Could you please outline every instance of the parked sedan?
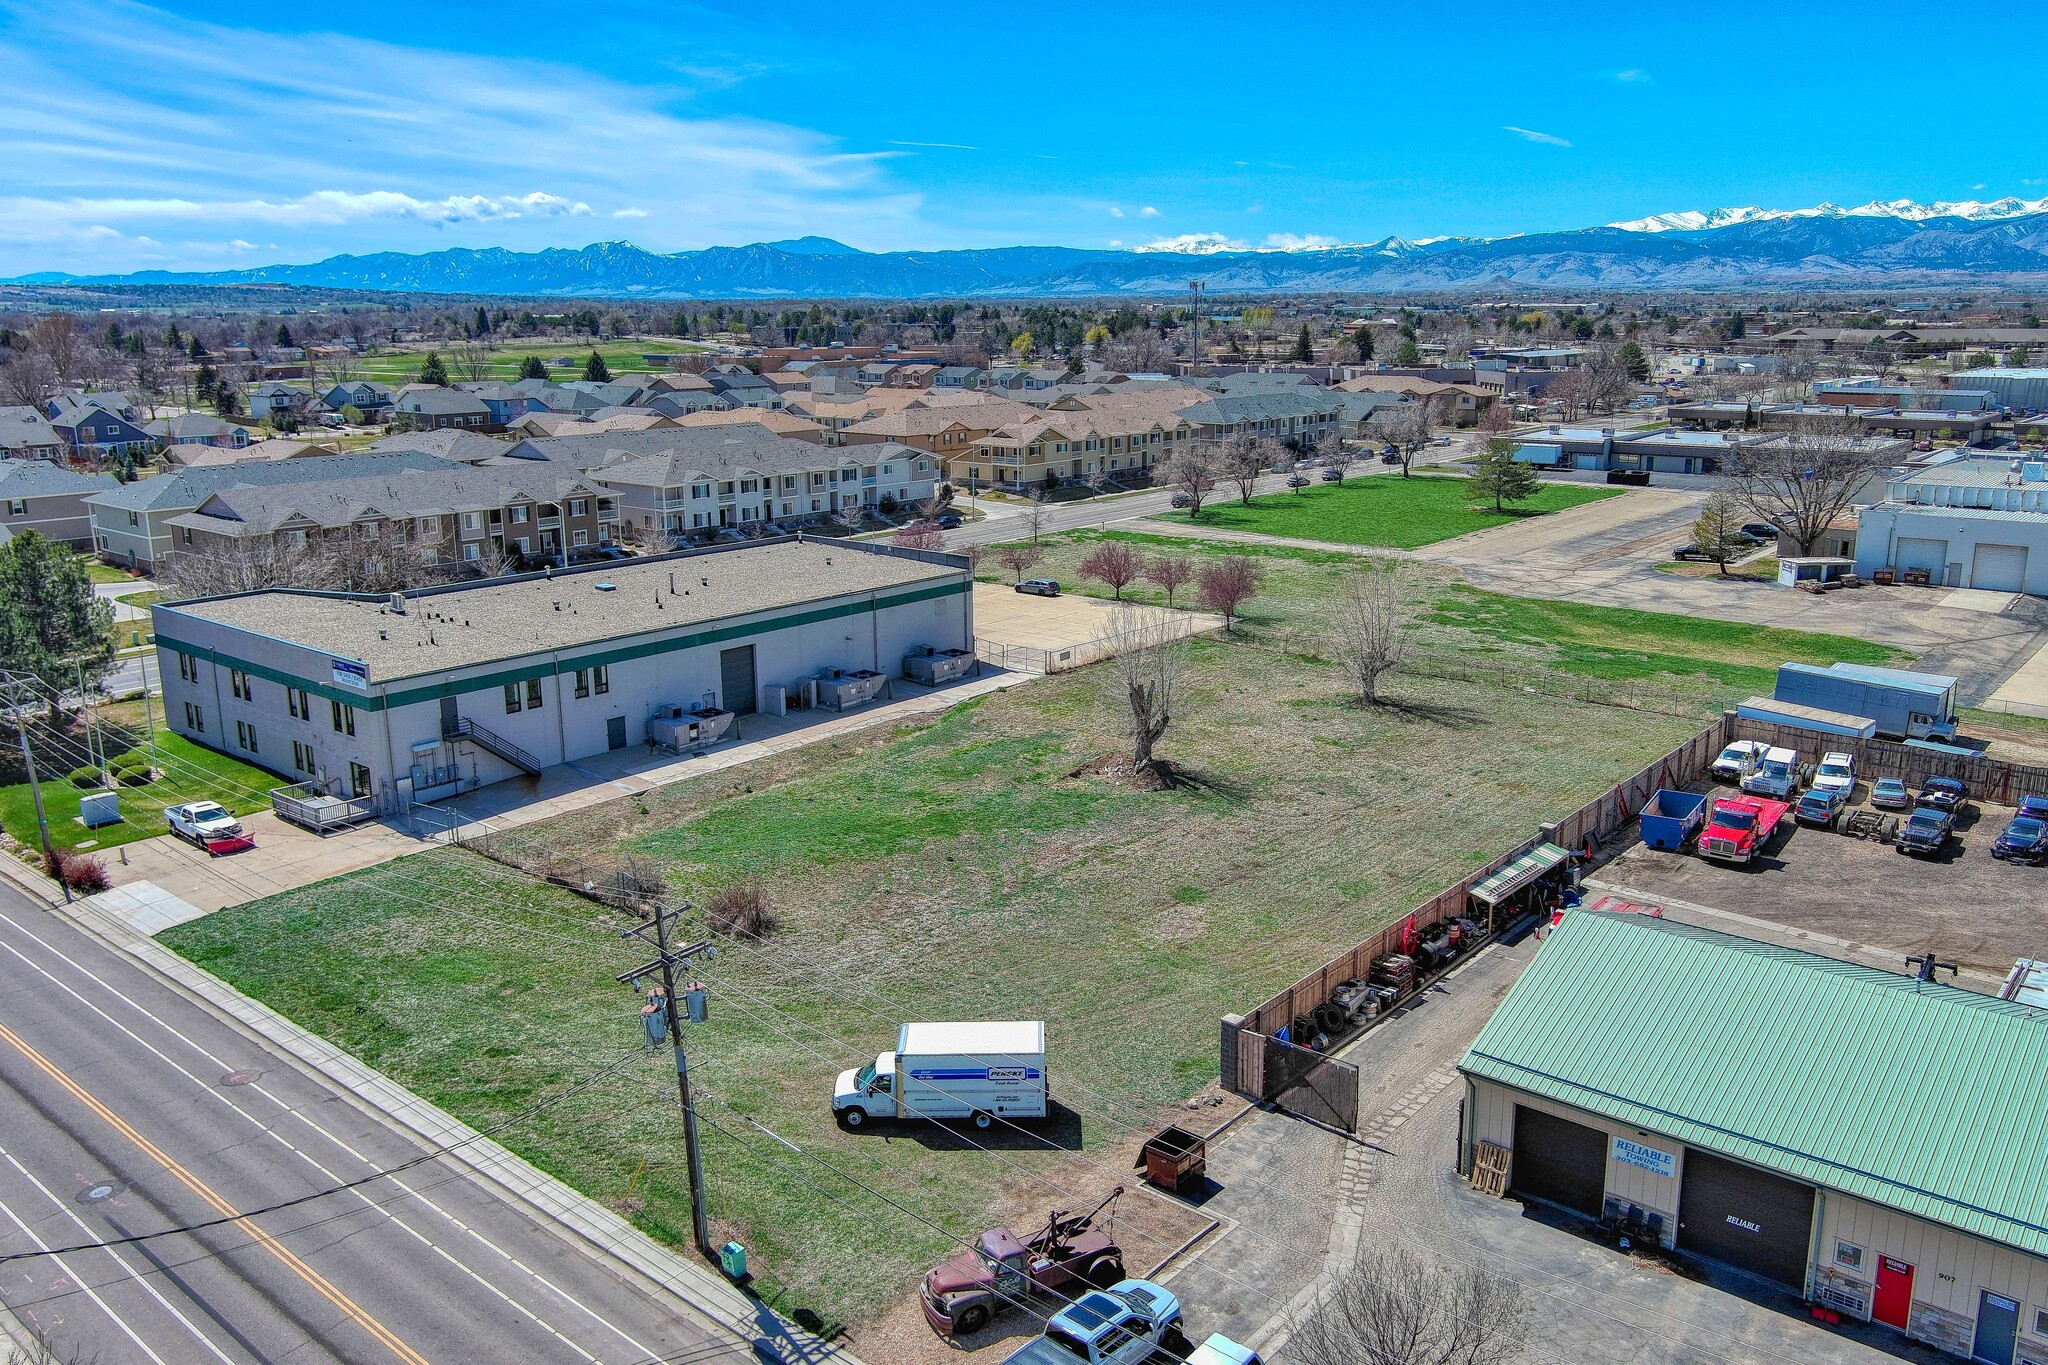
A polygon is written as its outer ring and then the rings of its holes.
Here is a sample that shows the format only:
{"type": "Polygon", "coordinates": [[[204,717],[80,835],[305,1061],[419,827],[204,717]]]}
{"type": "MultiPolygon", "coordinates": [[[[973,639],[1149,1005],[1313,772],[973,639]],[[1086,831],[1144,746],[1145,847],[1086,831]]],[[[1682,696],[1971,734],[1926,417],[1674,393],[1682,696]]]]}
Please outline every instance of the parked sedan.
{"type": "Polygon", "coordinates": [[[2048,821],[2048,796],[2030,795],[2021,797],[2016,814],[2048,821]]]}
{"type": "Polygon", "coordinates": [[[1883,778],[1874,783],[1871,790],[1870,803],[1875,808],[1889,810],[1906,810],[1913,804],[1911,793],[1902,780],[1895,778],[1883,778]]]}
{"type": "Polygon", "coordinates": [[[2028,864],[2038,864],[2048,859],[2048,823],[2035,816],[2019,815],[2011,820],[1995,841],[1991,850],[1993,858],[2028,864]]]}
{"type": "Polygon", "coordinates": [[[1057,597],[1061,595],[1061,586],[1056,580],[1037,578],[1018,582],[1013,589],[1019,593],[1048,597],[1057,597]]]}
{"type": "Polygon", "coordinates": [[[1964,784],[1958,780],[1950,778],[1930,778],[1924,784],[1918,798],[1920,806],[1953,812],[1962,807],[1966,794],[1964,784]]]}
{"type": "Polygon", "coordinates": [[[1901,854],[1919,854],[1938,855],[1945,849],[1951,837],[1954,817],[1950,811],[1922,806],[1914,810],[1897,834],[1896,851],[1901,854]]]}
{"type": "Polygon", "coordinates": [[[955,513],[946,513],[939,516],[936,520],[937,527],[942,530],[959,528],[962,524],[962,519],[960,515],[955,513]]]}
{"type": "Polygon", "coordinates": [[[1768,523],[1758,522],[1751,522],[1741,525],[1740,531],[1760,542],[1768,540],[1775,541],[1779,534],[1778,528],[1768,523]]]}

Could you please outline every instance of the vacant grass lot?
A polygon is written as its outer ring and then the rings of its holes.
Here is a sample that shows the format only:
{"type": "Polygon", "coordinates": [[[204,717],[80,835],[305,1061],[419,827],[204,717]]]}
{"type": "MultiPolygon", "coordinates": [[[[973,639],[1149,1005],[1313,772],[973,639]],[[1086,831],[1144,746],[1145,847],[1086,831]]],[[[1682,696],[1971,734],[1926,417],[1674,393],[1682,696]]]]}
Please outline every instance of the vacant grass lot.
{"type": "MultiPolygon", "coordinates": [[[[1620,490],[1576,484],[1546,483],[1536,495],[1505,513],[1494,512],[1490,500],[1480,506],[1468,501],[1467,479],[1441,476],[1370,476],[1335,485],[1318,483],[1300,491],[1255,496],[1247,506],[1228,496],[1227,488],[1219,484],[1216,499],[1205,506],[1197,524],[1232,530],[1345,544],[1410,549],[1528,517],[1558,511],[1619,495],[1620,490]]],[[[1164,519],[1189,521],[1187,512],[1161,513],[1164,519]]]]}
{"type": "MultiPolygon", "coordinates": [[[[165,833],[164,807],[209,797],[241,815],[266,807],[268,789],[282,784],[282,779],[165,731],[157,732],[155,754],[162,775],[147,784],[119,787],[122,821],[89,830],[78,821],[83,790],[67,778],[72,770],[90,763],[87,737],[82,726],[59,733],[35,726],[31,734],[52,842],[61,849],[106,848],[165,833]]],[[[0,828],[25,847],[40,847],[32,795],[11,742],[12,758],[0,766],[8,785],[0,785],[0,828]]],[[[138,749],[150,753],[146,736],[110,725],[100,729],[106,755],[111,758],[138,749]]]]}
{"type": "MultiPolygon", "coordinates": [[[[515,338],[499,344],[488,379],[514,380],[526,355],[539,356],[544,364],[556,356],[572,356],[575,362],[572,367],[549,367],[549,376],[558,381],[581,378],[583,366],[593,348],[602,355],[609,370],[614,374],[650,372],[658,368],[642,358],[649,354],[676,354],[705,350],[699,345],[671,340],[647,339],[594,343],[588,338],[515,338]]],[[[416,381],[429,348],[388,352],[363,356],[357,364],[363,378],[395,385],[416,381]]],[[[459,373],[453,345],[438,349],[452,380],[465,380],[468,375],[459,373]]]]}

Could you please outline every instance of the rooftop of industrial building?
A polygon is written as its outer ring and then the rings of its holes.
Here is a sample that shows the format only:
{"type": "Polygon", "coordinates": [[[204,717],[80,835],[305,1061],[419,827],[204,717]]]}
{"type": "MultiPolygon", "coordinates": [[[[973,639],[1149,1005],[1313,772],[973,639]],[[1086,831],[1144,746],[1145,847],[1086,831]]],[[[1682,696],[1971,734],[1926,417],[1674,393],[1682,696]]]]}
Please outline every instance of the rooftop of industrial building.
{"type": "MultiPolygon", "coordinates": [[[[1964,456],[1902,472],[1893,481],[1900,484],[1940,485],[1952,487],[1995,487],[2020,486],[2023,482],[2023,466],[2028,463],[2042,463],[2041,457],[1989,456],[1964,456]]],[[[2037,481],[2029,486],[2043,486],[2037,481]]]]}
{"type": "Polygon", "coordinates": [[[1702,1149],[2034,1252],[2048,1252],[2048,1167],[2032,1155],[2048,1149],[2048,1012],[1971,992],[1665,920],[1574,910],[1566,914],[1464,1057],[1461,1068],[1475,1076],[1702,1149]]]}
{"type": "Polygon", "coordinates": [[[593,645],[831,599],[965,577],[964,566],[944,558],[838,541],[792,539],[635,559],[434,589],[408,596],[401,613],[384,596],[269,590],[154,607],[157,633],[166,644],[180,638],[177,619],[184,615],[366,664],[375,683],[593,645]]]}

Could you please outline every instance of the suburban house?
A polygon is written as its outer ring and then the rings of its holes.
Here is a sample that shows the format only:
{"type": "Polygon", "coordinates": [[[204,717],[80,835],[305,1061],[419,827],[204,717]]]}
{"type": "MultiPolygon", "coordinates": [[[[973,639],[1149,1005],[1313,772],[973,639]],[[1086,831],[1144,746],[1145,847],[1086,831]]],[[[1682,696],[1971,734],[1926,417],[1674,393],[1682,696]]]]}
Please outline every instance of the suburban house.
{"type": "Polygon", "coordinates": [[[718,428],[744,424],[760,427],[778,436],[818,444],[824,444],[825,430],[820,424],[787,412],[761,408],[747,407],[731,410],[710,410],[695,412],[673,419],[673,425],[680,428],[718,428]]]}
{"type": "Polygon", "coordinates": [[[1149,479],[1149,470],[1204,433],[1194,413],[1218,399],[1205,399],[1201,391],[1177,385],[1133,392],[1091,396],[1067,395],[1051,403],[1047,409],[992,429],[946,459],[947,478],[971,486],[989,484],[1012,489],[1037,485],[1052,486],[1069,479],[1136,477],[1140,483],[1149,479]]]}
{"type": "Polygon", "coordinates": [[[133,568],[151,569],[175,548],[168,519],[197,508],[218,490],[240,484],[257,486],[347,477],[351,475],[446,468],[446,462],[429,453],[417,451],[372,452],[214,467],[177,468],[160,475],[123,484],[85,498],[91,512],[93,545],[109,562],[133,568]]]}
{"type": "Polygon", "coordinates": [[[462,383],[458,388],[483,402],[489,414],[490,425],[502,428],[538,406],[530,395],[513,384],[501,382],[462,383]]]}
{"type": "Polygon", "coordinates": [[[251,385],[245,393],[251,419],[267,419],[295,411],[303,413],[309,409],[314,401],[314,395],[303,388],[275,381],[251,385]]]}
{"type": "Polygon", "coordinates": [[[144,454],[156,446],[157,438],[135,420],[138,415],[124,394],[115,393],[71,394],[51,400],[46,408],[49,423],[73,454],[86,458],[144,454]]]}
{"type": "Polygon", "coordinates": [[[385,384],[366,380],[354,380],[336,384],[321,395],[321,401],[331,410],[338,413],[347,407],[355,408],[371,421],[382,421],[395,403],[393,391],[385,384]]]}
{"type": "Polygon", "coordinates": [[[948,365],[939,369],[932,382],[933,387],[971,390],[980,388],[986,371],[978,367],[965,365],[948,365]]]}
{"type": "Polygon", "coordinates": [[[65,443],[42,412],[32,406],[0,406],[0,458],[15,459],[57,460],[64,454],[65,443]]]}
{"type": "Polygon", "coordinates": [[[269,590],[159,605],[152,613],[169,727],[189,739],[337,795],[371,797],[385,814],[555,765],[667,739],[677,729],[744,738],[740,717],[776,711],[829,669],[899,675],[905,657],[922,648],[973,649],[972,572],[965,557],[857,542],[784,539],[431,588],[396,596],[269,590]]]}
{"type": "Polygon", "coordinates": [[[112,475],[80,473],[42,458],[12,459],[0,460],[0,543],[30,529],[77,550],[91,550],[93,542],[90,510],[84,500],[89,496],[121,487],[112,475]]]}
{"type": "Polygon", "coordinates": [[[418,429],[464,428],[477,431],[502,430],[502,423],[493,422],[490,408],[482,399],[462,391],[427,385],[409,385],[399,391],[393,413],[393,421],[404,423],[418,429]]]}
{"type": "Polygon", "coordinates": [[[443,464],[440,468],[218,490],[196,509],[166,518],[175,550],[217,554],[261,536],[293,548],[317,541],[411,541],[425,548],[439,565],[479,561],[494,551],[524,562],[568,559],[575,551],[611,543],[617,533],[618,513],[614,497],[570,466],[516,460],[495,464],[443,464]]]}
{"type": "Polygon", "coordinates": [[[204,413],[186,413],[148,424],[146,431],[165,446],[184,444],[205,445],[237,449],[244,447],[249,443],[250,436],[247,427],[204,413]]]}

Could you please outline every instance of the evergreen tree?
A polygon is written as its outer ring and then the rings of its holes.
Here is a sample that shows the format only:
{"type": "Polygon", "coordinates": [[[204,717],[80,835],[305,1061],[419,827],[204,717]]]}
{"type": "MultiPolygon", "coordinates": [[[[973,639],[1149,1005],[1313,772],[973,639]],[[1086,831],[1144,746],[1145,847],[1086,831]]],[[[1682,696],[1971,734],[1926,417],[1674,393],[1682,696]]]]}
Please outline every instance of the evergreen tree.
{"type": "Polygon", "coordinates": [[[1289,359],[1300,362],[1312,362],[1314,358],[1313,342],[1309,326],[1305,322],[1300,329],[1289,359]]]}
{"type": "Polygon", "coordinates": [[[188,358],[196,362],[204,361],[208,355],[208,351],[197,336],[193,335],[189,340],[189,345],[187,350],[188,358]]]}
{"type": "Polygon", "coordinates": [[[275,339],[276,346],[280,348],[293,348],[296,344],[287,324],[280,322],[276,330],[275,339]]]}
{"type": "Polygon", "coordinates": [[[1414,339],[1404,339],[1393,357],[1393,364],[1402,367],[1413,367],[1421,365],[1421,355],[1414,339]]]}
{"type": "Polygon", "coordinates": [[[210,364],[201,360],[194,374],[193,385],[194,398],[197,402],[211,404],[220,381],[217,373],[210,364]]]}
{"type": "Polygon", "coordinates": [[[444,363],[436,352],[429,352],[419,372],[418,382],[430,385],[445,387],[449,385],[449,377],[444,363]]]}
{"type": "Polygon", "coordinates": [[[1516,461],[1514,457],[1520,443],[1510,438],[1496,437],[1486,442],[1475,463],[1475,473],[1467,482],[1467,499],[1473,501],[1492,500],[1496,512],[1506,512],[1505,503],[1527,500],[1540,490],[1540,480],[1532,466],[1516,461]]]}
{"type": "Polygon", "coordinates": [[[221,418],[232,418],[240,415],[242,406],[239,393],[231,383],[221,382],[215,386],[213,401],[216,412],[221,418]]]}
{"type": "Polygon", "coordinates": [[[611,381],[611,373],[602,356],[597,350],[593,348],[585,365],[582,376],[585,381],[602,383],[611,381]]]}
{"type": "Polygon", "coordinates": [[[1373,359],[1374,347],[1372,330],[1369,324],[1361,324],[1353,334],[1352,343],[1360,364],[1368,363],[1373,359]]]}
{"type": "Polygon", "coordinates": [[[520,380],[536,379],[545,380],[547,376],[547,369],[539,356],[529,355],[522,359],[518,374],[520,380]]]}
{"type": "Polygon", "coordinates": [[[1728,338],[1732,340],[1744,338],[1746,331],[1746,322],[1743,314],[1739,311],[1732,314],[1728,320],[1727,331],[1728,338]]]}
{"type": "Polygon", "coordinates": [[[1626,341],[1615,351],[1613,363],[1637,383],[1648,382],[1652,373],[1650,361],[1640,345],[1633,341],[1626,341]]]}
{"type": "Polygon", "coordinates": [[[480,305],[477,309],[474,327],[474,331],[477,336],[484,336],[489,334],[491,330],[491,322],[486,308],[480,305]]]}
{"type": "Polygon", "coordinates": [[[182,349],[184,345],[184,340],[174,320],[168,323],[164,338],[167,347],[174,350],[182,349]]]}
{"type": "Polygon", "coordinates": [[[117,351],[121,350],[124,344],[124,333],[118,321],[110,322],[106,330],[104,344],[108,349],[117,351]]]}
{"type": "Polygon", "coordinates": [[[99,680],[111,661],[115,646],[111,605],[95,597],[82,557],[31,529],[17,533],[0,551],[0,668],[34,674],[48,685],[52,693],[76,691],[78,664],[83,664],[88,685],[99,680]]]}
{"type": "Polygon", "coordinates": [[[685,312],[678,310],[673,317],[671,325],[671,334],[680,337],[684,337],[690,335],[690,320],[685,312]]]}

